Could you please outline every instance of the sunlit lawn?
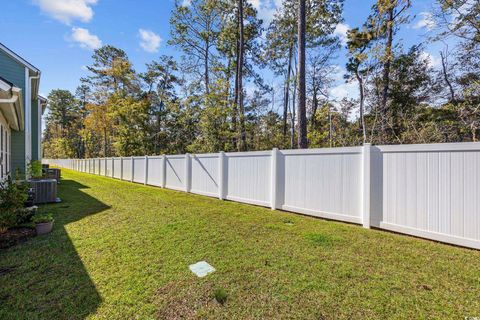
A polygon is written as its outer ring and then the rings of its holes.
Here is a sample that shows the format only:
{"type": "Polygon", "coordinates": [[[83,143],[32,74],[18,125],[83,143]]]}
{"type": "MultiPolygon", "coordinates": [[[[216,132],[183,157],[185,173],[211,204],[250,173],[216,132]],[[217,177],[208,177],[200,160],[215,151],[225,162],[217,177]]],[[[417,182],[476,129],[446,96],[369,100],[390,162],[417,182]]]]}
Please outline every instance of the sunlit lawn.
{"type": "Polygon", "coordinates": [[[0,319],[80,319],[84,318],[125,319],[215,318],[220,319],[276,319],[280,318],[319,319],[455,318],[462,319],[466,316],[480,316],[480,252],[381,231],[366,230],[359,226],[323,220],[189,194],[150,187],[64,170],[60,193],[63,203],[40,208],[54,213],[56,221],[53,233],[34,238],[18,246],[0,252],[0,319]],[[199,280],[187,267],[203,259],[217,268],[216,272],[199,280]],[[213,291],[222,287],[228,295],[226,303],[222,305],[216,302],[213,291]]]}

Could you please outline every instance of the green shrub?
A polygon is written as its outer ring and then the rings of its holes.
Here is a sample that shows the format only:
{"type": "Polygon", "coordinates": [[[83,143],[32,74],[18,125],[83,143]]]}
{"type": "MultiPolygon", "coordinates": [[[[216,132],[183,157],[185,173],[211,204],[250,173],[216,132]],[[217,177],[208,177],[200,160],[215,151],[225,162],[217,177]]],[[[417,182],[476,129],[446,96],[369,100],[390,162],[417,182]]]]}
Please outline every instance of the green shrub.
{"type": "Polygon", "coordinates": [[[43,174],[42,173],[42,166],[41,162],[37,160],[30,161],[27,168],[28,172],[28,175],[32,178],[37,179],[42,178],[43,174]]]}
{"type": "Polygon", "coordinates": [[[37,214],[33,216],[32,221],[35,223],[44,223],[53,221],[53,215],[50,213],[45,213],[43,214],[37,214]]]}
{"type": "Polygon", "coordinates": [[[14,183],[10,177],[0,183],[0,233],[4,232],[9,228],[16,225],[18,217],[19,211],[24,207],[24,203],[27,199],[28,195],[27,191],[29,187],[23,183],[14,183]]]}
{"type": "Polygon", "coordinates": [[[36,209],[26,208],[24,208],[17,210],[16,219],[16,225],[18,226],[22,225],[26,225],[32,222],[33,215],[34,216],[37,212],[37,211],[36,207],[32,207],[36,209]]]}
{"type": "Polygon", "coordinates": [[[226,301],[228,296],[227,292],[222,288],[217,288],[214,292],[214,297],[217,302],[223,305],[226,301]]]}

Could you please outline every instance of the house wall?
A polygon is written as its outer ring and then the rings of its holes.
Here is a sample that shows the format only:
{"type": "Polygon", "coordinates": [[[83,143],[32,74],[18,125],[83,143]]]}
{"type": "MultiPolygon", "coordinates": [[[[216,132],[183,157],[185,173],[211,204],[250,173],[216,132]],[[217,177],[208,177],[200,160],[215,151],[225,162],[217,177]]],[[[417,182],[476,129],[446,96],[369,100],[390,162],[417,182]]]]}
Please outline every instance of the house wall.
{"type": "Polygon", "coordinates": [[[40,141],[39,140],[39,125],[38,120],[39,112],[38,103],[38,99],[32,99],[31,106],[32,106],[31,111],[31,144],[32,152],[31,150],[32,160],[39,160],[40,158],[38,150],[40,141]]]}
{"type": "MultiPolygon", "coordinates": [[[[25,87],[26,83],[25,74],[25,67],[0,50],[0,76],[12,83],[17,87],[21,89],[24,98],[23,105],[26,106],[25,95],[25,87]]],[[[25,131],[12,131],[11,138],[11,148],[12,156],[11,161],[12,169],[11,171],[14,175],[18,168],[23,173],[25,173],[25,131]]]]}

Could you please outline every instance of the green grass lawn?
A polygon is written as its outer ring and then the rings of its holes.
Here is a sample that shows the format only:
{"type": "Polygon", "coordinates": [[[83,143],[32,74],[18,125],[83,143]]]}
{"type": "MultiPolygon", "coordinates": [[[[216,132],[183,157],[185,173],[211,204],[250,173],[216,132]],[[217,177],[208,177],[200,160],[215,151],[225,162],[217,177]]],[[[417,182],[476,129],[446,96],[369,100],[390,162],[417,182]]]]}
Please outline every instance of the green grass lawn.
{"type": "Polygon", "coordinates": [[[359,226],[323,220],[184,193],[150,187],[64,170],[60,193],[63,203],[42,207],[41,211],[53,211],[56,220],[53,232],[0,252],[0,319],[161,319],[184,318],[250,319],[366,319],[407,319],[480,317],[480,252],[376,230],[366,230],[359,226]],[[216,272],[200,279],[191,273],[187,266],[204,259],[216,268],[216,272]],[[222,288],[228,295],[223,306],[215,301],[214,291],[222,288]]]}

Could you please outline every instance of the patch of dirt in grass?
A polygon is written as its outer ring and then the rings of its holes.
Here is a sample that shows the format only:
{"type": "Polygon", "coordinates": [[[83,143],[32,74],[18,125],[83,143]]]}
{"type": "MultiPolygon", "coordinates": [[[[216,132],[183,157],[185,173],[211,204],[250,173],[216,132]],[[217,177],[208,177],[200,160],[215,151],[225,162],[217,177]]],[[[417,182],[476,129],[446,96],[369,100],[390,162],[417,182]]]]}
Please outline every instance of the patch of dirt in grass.
{"type": "Polygon", "coordinates": [[[36,234],[35,230],[30,228],[12,228],[3,233],[0,233],[0,249],[5,249],[25,241],[29,238],[34,237],[36,234]]]}
{"type": "Polygon", "coordinates": [[[187,280],[175,282],[170,282],[158,290],[156,294],[156,300],[158,301],[159,307],[157,314],[157,319],[198,319],[205,315],[210,310],[223,307],[216,301],[215,302],[214,293],[215,289],[212,284],[203,280],[191,279],[193,280],[187,280]]]}

